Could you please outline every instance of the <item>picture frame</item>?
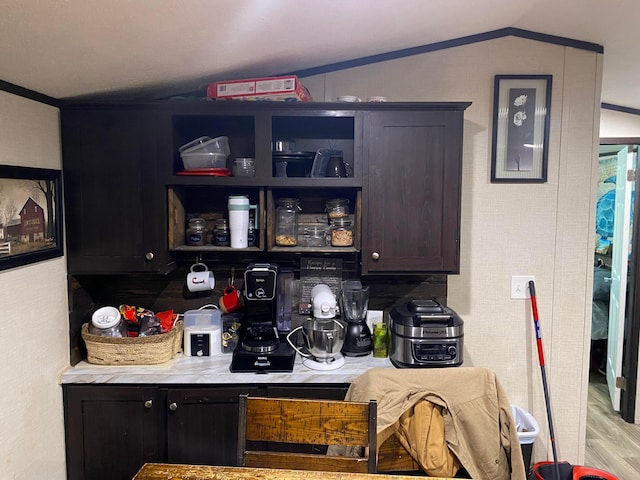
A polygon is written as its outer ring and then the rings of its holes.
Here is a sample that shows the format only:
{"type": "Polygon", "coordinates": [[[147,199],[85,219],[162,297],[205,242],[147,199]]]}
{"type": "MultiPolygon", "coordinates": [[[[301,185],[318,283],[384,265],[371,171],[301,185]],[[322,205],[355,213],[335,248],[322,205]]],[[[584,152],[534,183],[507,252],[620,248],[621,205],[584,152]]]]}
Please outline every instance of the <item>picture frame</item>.
{"type": "Polygon", "coordinates": [[[63,255],[63,231],[61,174],[59,170],[14,166],[0,165],[0,271],[38,262],[63,255]]]}
{"type": "Polygon", "coordinates": [[[543,183],[547,181],[548,145],[552,83],[552,75],[496,75],[494,82],[494,99],[491,168],[491,183],[543,183]]]}

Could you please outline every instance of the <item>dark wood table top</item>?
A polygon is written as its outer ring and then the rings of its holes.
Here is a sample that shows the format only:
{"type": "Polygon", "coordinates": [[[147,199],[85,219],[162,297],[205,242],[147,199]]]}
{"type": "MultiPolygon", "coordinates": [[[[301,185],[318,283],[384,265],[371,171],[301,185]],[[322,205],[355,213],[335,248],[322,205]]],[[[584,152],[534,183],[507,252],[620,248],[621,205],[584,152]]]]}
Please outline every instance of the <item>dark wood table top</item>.
{"type": "Polygon", "coordinates": [[[175,464],[147,463],[138,471],[133,480],[263,480],[418,480],[422,479],[437,480],[455,480],[451,478],[417,476],[331,472],[275,469],[220,466],[210,466],[175,464]]]}

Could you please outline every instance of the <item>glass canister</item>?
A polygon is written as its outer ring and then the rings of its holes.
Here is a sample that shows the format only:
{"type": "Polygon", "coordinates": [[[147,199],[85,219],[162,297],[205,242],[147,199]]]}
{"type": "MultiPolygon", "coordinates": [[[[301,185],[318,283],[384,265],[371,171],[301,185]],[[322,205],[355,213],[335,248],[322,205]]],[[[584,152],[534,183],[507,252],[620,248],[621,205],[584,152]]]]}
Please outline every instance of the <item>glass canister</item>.
{"type": "Polygon", "coordinates": [[[302,246],[307,247],[322,247],[326,246],[326,235],[327,225],[308,225],[303,228],[302,235],[302,246]]]}
{"type": "Polygon", "coordinates": [[[334,220],[332,219],[347,217],[349,214],[349,200],[345,198],[337,198],[326,201],[326,209],[329,221],[334,220]]]}
{"type": "Polygon", "coordinates": [[[301,210],[298,199],[292,198],[281,198],[277,200],[275,234],[275,244],[278,246],[296,246],[298,242],[298,214],[301,210]]]}
{"type": "Polygon", "coordinates": [[[340,218],[332,219],[330,230],[331,245],[337,247],[343,247],[352,246],[354,234],[353,229],[353,223],[350,217],[344,217],[340,218]]]}
{"type": "Polygon", "coordinates": [[[186,231],[186,241],[187,245],[194,246],[204,246],[207,241],[207,231],[205,221],[203,218],[198,217],[194,217],[189,220],[189,225],[186,231]]]}
{"type": "Polygon", "coordinates": [[[217,219],[215,225],[213,239],[214,245],[219,246],[230,246],[230,235],[228,227],[227,219],[217,219]]]}
{"type": "Polygon", "coordinates": [[[255,159],[247,157],[241,157],[235,159],[232,170],[233,176],[238,177],[251,177],[255,176],[255,159]]]}
{"type": "Polygon", "coordinates": [[[112,337],[127,337],[126,326],[122,320],[121,315],[118,308],[108,306],[100,308],[93,313],[91,322],[88,327],[89,333],[96,335],[112,337]]]}

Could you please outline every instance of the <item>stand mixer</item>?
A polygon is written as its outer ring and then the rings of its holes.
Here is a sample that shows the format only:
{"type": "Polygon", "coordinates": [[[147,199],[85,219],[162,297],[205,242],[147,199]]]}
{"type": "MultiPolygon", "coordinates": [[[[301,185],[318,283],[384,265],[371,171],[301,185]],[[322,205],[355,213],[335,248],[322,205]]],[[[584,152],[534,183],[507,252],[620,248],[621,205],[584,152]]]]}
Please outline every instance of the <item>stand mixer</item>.
{"type": "Polygon", "coordinates": [[[368,355],[372,350],[372,341],[371,332],[366,322],[366,316],[368,307],[369,293],[369,287],[363,287],[359,280],[344,281],[342,287],[342,312],[347,322],[346,337],[342,349],[342,353],[347,356],[361,356],[368,355]]]}
{"type": "Polygon", "coordinates": [[[318,284],[311,290],[311,301],[313,308],[313,317],[300,326],[291,331],[287,336],[287,342],[304,358],[303,365],[314,370],[332,370],[344,366],[344,356],[340,353],[345,337],[345,327],[335,318],[337,309],[337,301],[330,288],[325,284],[318,284]],[[306,348],[306,352],[296,346],[291,338],[298,330],[302,330],[306,348]]]}

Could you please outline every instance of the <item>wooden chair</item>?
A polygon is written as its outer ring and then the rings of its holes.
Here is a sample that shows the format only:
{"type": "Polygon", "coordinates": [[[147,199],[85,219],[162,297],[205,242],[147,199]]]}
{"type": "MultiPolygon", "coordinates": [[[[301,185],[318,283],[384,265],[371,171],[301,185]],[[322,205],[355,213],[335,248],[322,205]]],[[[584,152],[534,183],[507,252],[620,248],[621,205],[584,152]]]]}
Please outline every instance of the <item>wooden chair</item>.
{"type": "Polygon", "coordinates": [[[365,403],[342,401],[252,397],[240,395],[238,438],[238,466],[368,473],[375,473],[377,460],[376,451],[377,404],[375,400],[365,403]],[[340,456],[328,455],[316,446],[362,447],[363,456],[340,456]],[[301,444],[311,450],[310,446],[315,446],[314,450],[320,453],[301,453],[301,444]]]}

